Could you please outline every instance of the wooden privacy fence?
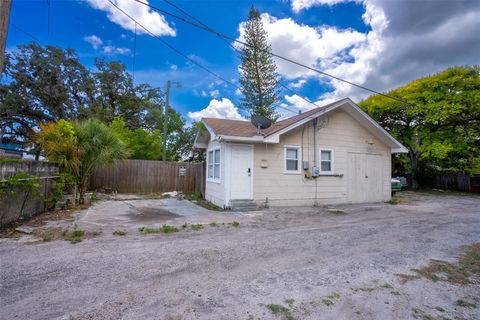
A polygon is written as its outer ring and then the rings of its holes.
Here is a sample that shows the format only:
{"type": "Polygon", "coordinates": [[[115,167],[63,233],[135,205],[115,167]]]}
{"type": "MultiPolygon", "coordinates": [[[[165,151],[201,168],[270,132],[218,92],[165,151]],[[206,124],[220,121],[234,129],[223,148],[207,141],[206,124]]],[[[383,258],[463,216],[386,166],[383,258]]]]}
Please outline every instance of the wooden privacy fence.
{"type": "Polygon", "coordinates": [[[467,192],[480,192],[480,175],[472,176],[464,174],[455,174],[444,173],[435,175],[435,187],[442,189],[453,190],[467,192]]]}
{"type": "Polygon", "coordinates": [[[168,162],[148,160],[115,160],[113,164],[99,167],[94,172],[91,179],[91,187],[93,190],[104,189],[110,189],[122,193],[160,193],[172,191],[193,192],[200,192],[203,196],[205,183],[204,174],[204,163],[186,163],[168,162]]]}

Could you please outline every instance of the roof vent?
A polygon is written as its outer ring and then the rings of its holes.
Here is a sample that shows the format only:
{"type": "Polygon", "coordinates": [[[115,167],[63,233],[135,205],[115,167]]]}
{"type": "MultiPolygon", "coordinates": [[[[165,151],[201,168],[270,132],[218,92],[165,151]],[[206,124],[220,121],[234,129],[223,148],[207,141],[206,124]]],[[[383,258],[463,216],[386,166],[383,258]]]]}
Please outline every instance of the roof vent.
{"type": "Polygon", "coordinates": [[[251,122],[255,127],[256,128],[258,133],[260,132],[260,130],[266,129],[270,127],[272,123],[271,120],[264,116],[260,115],[252,115],[251,118],[251,122]]]}

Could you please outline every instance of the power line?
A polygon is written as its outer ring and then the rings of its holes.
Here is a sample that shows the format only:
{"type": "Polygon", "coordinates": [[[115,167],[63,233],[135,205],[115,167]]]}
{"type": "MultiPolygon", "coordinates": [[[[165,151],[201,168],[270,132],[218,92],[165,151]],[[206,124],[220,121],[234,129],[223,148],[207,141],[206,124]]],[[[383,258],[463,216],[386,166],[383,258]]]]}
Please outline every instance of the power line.
{"type": "MultiPolygon", "coordinates": [[[[193,59],[189,57],[156,35],[147,28],[140,23],[134,18],[132,17],[122,9],[120,8],[114,3],[110,0],[108,0],[110,3],[125,15],[141,27],[148,33],[152,36],[156,38],[172,50],[183,57],[197,66],[211,74],[224,82],[233,86],[238,89],[239,87],[234,83],[222,77],[216,73],[210,70],[193,59]]],[[[298,112],[283,106],[277,106],[283,109],[291,112],[297,114],[298,112]]]]}
{"type": "MultiPolygon", "coordinates": [[[[172,6],[178,10],[198,23],[212,31],[215,32],[214,30],[204,23],[171,1],[169,0],[165,0],[163,1],[172,6]]],[[[292,89],[285,85],[279,80],[278,79],[277,84],[309,103],[316,107],[321,107],[307,98],[304,97],[299,94],[292,89]]],[[[235,52],[240,53],[240,51],[228,41],[224,38],[219,36],[220,39],[234,50],[235,52]]],[[[282,108],[292,112],[296,112],[292,110],[285,107],[280,107],[282,108]]],[[[276,106],[279,107],[281,106],[276,106]]]]}
{"type": "MultiPolygon", "coordinates": [[[[111,4],[125,15],[139,26],[141,27],[148,33],[153,37],[159,40],[163,44],[168,47],[175,52],[192,63],[226,83],[231,85],[237,88],[239,88],[236,84],[226,79],[199,63],[171,45],[167,42],[156,35],[143,25],[115,4],[112,0],[108,0],[111,4]]],[[[296,113],[296,111],[290,110],[289,111],[296,113]]]]}
{"type": "Polygon", "coordinates": [[[196,61],[180,51],[158,36],[145,27],[144,25],[140,23],[134,18],[127,13],[122,9],[115,4],[112,0],[107,0],[115,7],[130,19],[141,27],[148,33],[153,37],[159,40],[163,44],[184,58],[197,66],[221,80],[227,83],[232,83],[219,75],[196,61]]]}
{"type": "MultiPolygon", "coordinates": [[[[355,83],[339,77],[330,74],[307,65],[289,58],[280,55],[272,52],[268,50],[258,49],[272,56],[307,69],[342,82],[346,83],[364,90],[367,91],[404,103],[409,104],[409,103],[399,98],[394,97],[355,83]]],[[[194,22],[152,5],[144,2],[140,0],[132,0],[149,7],[154,10],[171,17],[196,27],[214,34],[224,39],[228,40],[233,41],[240,44],[245,46],[249,46],[248,44],[242,41],[230,36],[224,34],[217,31],[213,29],[194,22]]]]}
{"type": "Polygon", "coordinates": [[[11,21],[11,26],[18,30],[20,32],[26,35],[36,42],[40,44],[42,43],[36,38],[36,37],[19,27],[12,22],[11,21]]]}

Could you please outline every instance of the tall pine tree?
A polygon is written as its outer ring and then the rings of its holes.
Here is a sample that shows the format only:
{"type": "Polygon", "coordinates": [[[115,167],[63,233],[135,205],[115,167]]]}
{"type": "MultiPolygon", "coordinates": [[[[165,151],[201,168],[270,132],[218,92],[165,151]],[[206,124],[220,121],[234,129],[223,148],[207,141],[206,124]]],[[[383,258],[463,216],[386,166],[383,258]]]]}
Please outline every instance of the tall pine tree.
{"type": "Polygon", "coordinates": [[[250,112],[250,115],[262,115],[274,121],[279,117],[272,105],[279,100],[279,94],[276,86],[278,81],[275,62],[270,54],[271,48],[267,41],[267,33],[264,29],[261,19],[259,11],[252,6],[250,10],[248,19],[246,23],[244,36],[246,45],[242,46],[241,53],[240,80],[241,90],[243,96],[241,100],[242,107],[250,112]]]}

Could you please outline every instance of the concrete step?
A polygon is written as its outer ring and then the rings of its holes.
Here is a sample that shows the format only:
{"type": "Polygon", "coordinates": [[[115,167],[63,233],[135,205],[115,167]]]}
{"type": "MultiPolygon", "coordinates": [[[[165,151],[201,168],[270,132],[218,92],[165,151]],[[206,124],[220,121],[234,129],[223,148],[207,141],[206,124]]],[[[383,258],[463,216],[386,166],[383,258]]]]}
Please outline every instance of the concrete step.
{"type": "Polygon", "coordinates": [[[230,206],[231,210],[236,211],[253,211],[258,209],[256,203],[252,200],[245,199],[240,199],[238,200],[231,200],[230,202],[230,206]]]}

